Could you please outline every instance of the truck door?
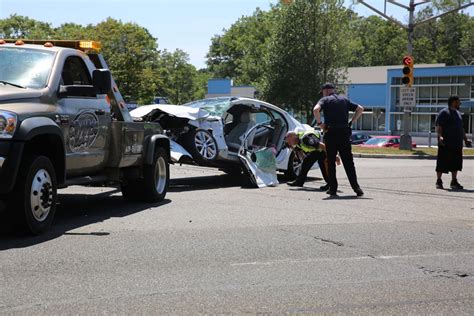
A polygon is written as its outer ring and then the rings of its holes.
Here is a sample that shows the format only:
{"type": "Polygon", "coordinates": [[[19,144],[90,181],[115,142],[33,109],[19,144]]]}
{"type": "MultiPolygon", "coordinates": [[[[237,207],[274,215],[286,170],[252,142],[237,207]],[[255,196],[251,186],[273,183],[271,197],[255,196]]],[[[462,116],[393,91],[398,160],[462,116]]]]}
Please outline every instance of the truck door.
{"type": "Polygon", "coordinates": [[[62,71],[58,104],[60,113],[58,114],[66,145],[66,164],[67,176],[76,176],[89,173],[103,168],[108,157],[108,137],[111,120],[111,114],[110,107],[106,99],[105,95],[92,95],[85,93],[82,96],[80,92],[81,87],[86,91],[90,91],[92,85],[92,81],[90,72],[83,60],[78,56],[70,56],[66,58],[62,71]],[[77,93],[60,93],[73,85],[77,93]]]}

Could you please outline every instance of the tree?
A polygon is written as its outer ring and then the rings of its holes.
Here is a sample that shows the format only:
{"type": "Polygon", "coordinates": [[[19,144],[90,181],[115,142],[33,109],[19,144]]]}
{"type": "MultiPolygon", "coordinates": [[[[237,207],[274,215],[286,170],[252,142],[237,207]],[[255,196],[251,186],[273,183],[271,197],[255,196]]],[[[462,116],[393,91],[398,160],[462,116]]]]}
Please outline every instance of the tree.
{"type": "Polygon", "coordinates": [[[211,40],[211,44],[207,58],[208,69],[212,73],[214,77],[228,78],[232,78],[237,85],[254,85],[258,87],[262,85],[263,76],[265,71],[265,64],[268,47],[273,31],[273,21],[275,14],[275,10],[263,11],[257,8],[253,15],[249,16],[243,16],[231,26],[228,30],[224,30],[224,34],[214,36],[211,40]]]}
{"type": "Polygon", "coordinates": [[[343,7],[344,1],[340,0],[296,0],[291,4],[282,6],[278,13],[276,29],[270,47],[264,94],[266,100],[281,106],[291,107],[297,111],[303,111],[309,114],[313,105],[320,97],[319,88],[325,81],[336,81],[341,74],[340,69],[345,67],[348,53],[344,40],[348,33],[348,21],[352,13],[343,7]]]}
{"type": "Polygon", "coordinates": [[[195,86],[196,70],[194,66],[189,63],[189,56],[183,50],[178,49],[171,53],[165,50],[160,59],[160,67],[159,72],[162,79],[163,77],[163,85],[158,89],[163,95],[168,97],[173,104],[182,104],[187,102],[193,100],[195,93],[195,86]]]}
{"type": "Polygon", "coordinates": [[[50,23],[41,22],[24,16],[14,14],[9,17],[5,19],[0,20],[0,37],[4,38],[15,39],[19,38],[30,39],[39,39],[50,38],[53,33],[53,30],[50,23]]]}
{"type": "Polygon", "coordinates": [[[366,18],[360,17],[355,17],[350,20],[350,35],[346,38],[350,52],[347,66],[351,67],[368,66],[391,65],[399,64],[402,56],[406,52],[407,40],[406,32],[397,26],[377,16],[370,16],[366,18]]]}

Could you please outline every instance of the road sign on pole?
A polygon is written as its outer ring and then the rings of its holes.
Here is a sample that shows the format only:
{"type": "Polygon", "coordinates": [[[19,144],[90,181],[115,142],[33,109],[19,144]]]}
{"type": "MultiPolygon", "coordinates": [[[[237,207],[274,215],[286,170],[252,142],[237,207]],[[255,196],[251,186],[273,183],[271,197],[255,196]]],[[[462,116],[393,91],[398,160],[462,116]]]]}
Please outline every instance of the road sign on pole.
{"type": "Polygon", "coordinates": [[[412,87],[400,87],[400,107],[407,108],[414,108],[416,105],[416,88],[412,87]]]}

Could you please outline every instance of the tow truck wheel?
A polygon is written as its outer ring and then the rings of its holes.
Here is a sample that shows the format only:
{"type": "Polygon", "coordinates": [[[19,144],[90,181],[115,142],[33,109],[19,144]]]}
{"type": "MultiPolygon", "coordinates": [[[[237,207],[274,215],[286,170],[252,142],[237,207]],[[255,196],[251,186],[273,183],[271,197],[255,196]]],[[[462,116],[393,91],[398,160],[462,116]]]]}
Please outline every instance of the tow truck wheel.
{"type": "Polygon", "coordinates": [[[154,203],[162,201],[166,195],[169,183],[169,166],[167,152],[162,148],[156,148],[152,165],[145,165],[143,172],[143,179],[130,180],[121,185],[122,195],[125,200],[146,202],[150,203],[154,203]]]}
{"type": "Polygon", "coordinates": [[[166,152],[163,148],[156,148],[154,158],[152,165],[146,165],[144,168],[143,190],[145,191],[144,200],[152,203],[161,201],[165,198],[167,191],[169,183],[169,169],[168,156],[166,152]]]}
{"type": "Polygon", "coordinates": [[[57,185],[55,171],[50,159],[44,156],[33,156],[25,159],[22,163],[20,170],[13,200],[10,207],[15,214],[21,227],[25,229],[30,233],[37,235],[42,233],[48,230],[52,223],[56,209],[57,195],[57,185]]]}

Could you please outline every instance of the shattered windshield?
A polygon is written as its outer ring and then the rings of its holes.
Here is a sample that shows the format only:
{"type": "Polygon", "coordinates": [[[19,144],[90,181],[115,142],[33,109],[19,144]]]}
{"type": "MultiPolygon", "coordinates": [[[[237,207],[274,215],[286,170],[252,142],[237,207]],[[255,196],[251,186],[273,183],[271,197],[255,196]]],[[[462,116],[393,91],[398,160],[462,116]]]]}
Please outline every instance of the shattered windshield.
{"type": "Polygon", "coordinates": [[[49,52],[37,50],[20,48],[12,48],[4,47],[0,49],[0,82],[8,83],[14,85],[31,88],[41,88],[46,87],[48,79],[54,60],[54,52],[49,52]]]}
{"type": "Polygon", "coordinates": [[[231,99],[229,98],[215,98],[213,99],[207,99],[195,101],[184,104],[186,106],[203,109],[204,110],[208,112],[211,116],[223,116],[223,115],[230,107],[231,103],[231,99]]]}

